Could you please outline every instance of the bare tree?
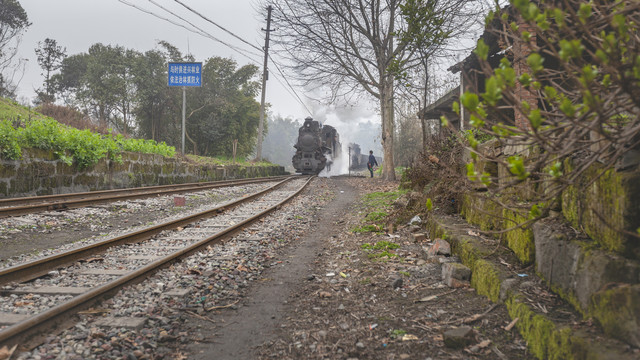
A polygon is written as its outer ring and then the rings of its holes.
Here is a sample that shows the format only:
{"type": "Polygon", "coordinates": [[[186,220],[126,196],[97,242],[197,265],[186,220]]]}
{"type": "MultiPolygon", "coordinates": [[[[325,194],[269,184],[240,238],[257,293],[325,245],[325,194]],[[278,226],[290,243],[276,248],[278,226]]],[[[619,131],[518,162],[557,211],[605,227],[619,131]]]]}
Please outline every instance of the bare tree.
{"type": "Polygon", "coordinates": [[[393,153],[394,115],[394,100],[398,76],[423,64],[426,56],[445,43],[452,32],[452,24],[457,11],[470,0],[456,0],[453,7],[450,1],[435,0],[430,2],[429,13],[421,13],[420,24],[424,28],[428,22],[433,28],[430,36],[422,36],[420,44],[398,38],[398,34],[408,33],[407,23],[402,16],[402,8],[408,0],[272,0],[274,24],[277,29],[273,35],[276,51],[293,64],[291,68],[304,87],[319,90],[330,89],[326,100],[346,99],[365,94],[373,97],[379,102],[382,122],[382,140],[384,156],[383,179],[395,180],[393,153]]]}
{"type": "Polygon", "coordinates": [[[291,61],[293,70],[305,88],[330,89],[329,101],[339,98],[348,98],[365,93],[372,96],[379,101],[382,121],[382,139],[384,158],[383,179],[395,180],[393,153],[394,113],[393,101],[395,82],[394,74],[388,69],[394,59],[405,59],[412,55],[406,51],[406,46],[397,46],[394,35],[398,28],[400,19],[399,10],[400,0],[374,0],[366,1],[344,0],[273,0],[273,10],[274,24],[277,29],[273,34],[276,49],[283,49],[278,53],[291,61]]]}
{"type": "Polygon", "coordinates": [[[30,24],[26,13],[17,0],[0,0],[0,95],[5,96],[12,96],[15,89],[13,82],[16,72],[23,68],[20,62],[16,64],[14,60],[16,56],[18,46],[22,33],[30,24]]]}

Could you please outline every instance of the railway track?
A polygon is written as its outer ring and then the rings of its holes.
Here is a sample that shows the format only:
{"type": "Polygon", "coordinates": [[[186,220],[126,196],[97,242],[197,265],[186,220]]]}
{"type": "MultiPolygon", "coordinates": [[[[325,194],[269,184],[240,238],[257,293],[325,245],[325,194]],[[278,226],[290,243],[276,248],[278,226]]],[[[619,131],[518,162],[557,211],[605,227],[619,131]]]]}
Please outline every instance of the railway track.
{"type": "Polygon", "coordinates": [[[72,209],[110,202],[135,199],[205,190],[235,185],[242,185],[281,180],[289,176],[278,176],[252,179],[229,180],[210,182],[167,185],[133,188],[108,190],[63,194],[28,197],[0,199],[0,218],[12,216],[18,216],[45,211],[72,209]]]}
{"type": "Polygon", "coordinates": [[[141,281],[159,269],[214,243],[226,238],[271,212],[301,192],[311,179],[304,178],[288,178],[268,188],[238,200],[229,202],[217,207],[165,223],[79,248],[0,270],[0,281],[1,291],[0,304],[4,310],[7,304],[38,304],[32,307],[42,310],[37,312],[20,311],[0,313],[0,326],[8,326],[0,331],[0,346],[19,344],[36,344],[52,329],[59,328],[75,314],[114,294],[124,286],[141,281]],[[47,286],[47,279],[38,279],[38,286],[15,282],[33,279],[47,273],[55,287],[47,286]],[[85,288],[72,286],[89,278],[94,285],[98,281],[99,285],[85,288]]]}

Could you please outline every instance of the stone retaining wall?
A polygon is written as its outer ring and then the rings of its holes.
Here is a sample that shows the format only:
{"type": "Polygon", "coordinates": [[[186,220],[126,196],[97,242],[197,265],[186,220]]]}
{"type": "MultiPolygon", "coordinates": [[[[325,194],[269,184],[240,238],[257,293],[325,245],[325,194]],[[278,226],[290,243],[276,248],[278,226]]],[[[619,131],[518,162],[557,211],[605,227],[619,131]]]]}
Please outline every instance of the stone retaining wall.
{"type": "MultiPolygon", "coordinates": [[[[636,347],[640,346],[640,266],[640,239],[632,234],[640,225],[640,169],[621,171],[609,170],[596,180],[592,180],[602,171],[601,165],[594,165],[581,180],[584,184],[589,184],[583,192],[570,187],[563,193],[559,211],[553,217],[537,223],[529,228],[517,229],[501,234],[503,243],[511,249],[523,265],[535,264],[537,273],[549,286],[552,290],[574,306],[584,317],[596,319],[608,335],[626,342],[636,347]],[[584,231],[590,238],[581,238],[569,225],[584,231]]],[[[463,199],[462,216],[470,223],[478,226],[483,230],[498,231],[510,228],[517,222],[524,222],[525,218],[502,208],[485,193],[470,193],[463,199]]]]}
{"type": "Polygon", "coordinates": [[[225,166],[205,165],[186,162],[176,158],[168,158],[160,155],[133,153],[122,153],[122,163],[103,159],[90,168],[79,170],[74,166],[69,166],[55,156],[52,152],[34,149],[22,149],[23,159],[18,161],[0,160],[0,197],[34,196],[133,187],[212,181],[229,179],[274,176],[286,174],[283,166],[243,166],[239,165],[225,166]]]}

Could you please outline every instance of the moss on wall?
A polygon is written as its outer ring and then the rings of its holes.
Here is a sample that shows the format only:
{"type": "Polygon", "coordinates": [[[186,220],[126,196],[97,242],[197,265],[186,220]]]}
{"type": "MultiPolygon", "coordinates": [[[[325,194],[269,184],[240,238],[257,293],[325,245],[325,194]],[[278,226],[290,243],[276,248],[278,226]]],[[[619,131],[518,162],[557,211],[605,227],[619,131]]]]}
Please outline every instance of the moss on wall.
{"type": "Polygon", "coordinates": [[[484,295],[494,302],[498,302],[500,293],[500,286],[502,281],[500,275],[500,271],[496,269],[491,262],[482,259],[476,261],[473,267],[472,272],[471,285],[477,290],[478,294],[484,295]]]}
{"type": "Polygon", "coordinates": [[[503,225],[502,210],[499,205],[486,196],[484,195],[487,193],[468,193],[463,196],[461,214],[468,222],[477,226],[482,230],[488,231],[491,230],[501,230],[503,225]]]}
{"type": "MultiPolygon", "coordinates": [[[[528,228],[519,227],[505,233],[504,236],[508,246],[515,254],[520,262],[524,265],[528,265],[533,263],[535,259],[535,244],[532,230],[528,228]]],[[[506,229],[516,226],[518,224],[524,223],[527,219],[516,212],[506,209],[503,210],[504,223],[503,228],[506,229]]]]}
{"type": "Polygon", "coordinates": [[[640,170],[628,172],[618,172],[612,169],[603,172],[603,165],[595,165],[588,169],[577,185],[571,186],[562,193],[562,211],[564,216],[574,227],[581,228],[594,240],[598,242],[604,249],[622,254],[631,258],[640,259],[640,241],[632,235],[624,232],[623,230],[633,233],[640,225],[640,170]]]}
{"type": "Polygon", "coordinates": [[[640,323],[640,285],[637,284],[633,285],[627,284],[610,289],[604,290],[593,295],[589,310],[592,315],[598,322],[606,333],[611,336],[630,343],[636,347],[640,346],[640,328],[638,324],[640,323]]]}
{"type": "Polygon", "coordinates": [[[544,316],[536,313],[516,295],[507,300],[506,304],[510,317],[519,319],[516,326],[526,341],[531,352],[539,359],[559,360],[578,359],[585,359],[590,358],[588,349],[583,339],[573,335],[571,329],[567,327],[559,328],[550,320],[544,316]]]}

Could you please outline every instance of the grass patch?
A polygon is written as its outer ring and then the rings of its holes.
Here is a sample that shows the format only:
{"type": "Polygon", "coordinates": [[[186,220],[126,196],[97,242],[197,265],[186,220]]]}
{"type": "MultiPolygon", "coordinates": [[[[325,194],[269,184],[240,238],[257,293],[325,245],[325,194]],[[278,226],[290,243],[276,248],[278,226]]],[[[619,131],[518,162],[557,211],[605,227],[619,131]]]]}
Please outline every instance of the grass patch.
{"type": "Polygon", "coordinates": [[[372,232],[373,233],[382,234],[383,232],[383,227],[374,224],[370,224],[368,225],[364,225],[357,227],[353,229],[352,230],[353,233],[368,233],[372,232]]]}
{"type": "Polygon", "coordinates": [[[368,258],[373,260],[392,259],[394,258],[403,260],[400,256],[394,253],[393,250],[397,249],[401,246],[395,243],[383,240],[384,241],[379,241],[374,244],[366,243],[361,245],[361,247],[367,254],[368,258]]]}
{"type": "Polygon", "coordinates": [[[404,330],[400,329],[398,329],[390,331],[390,337],[394,339],[399,338],[407,334],[408,333],[404,330]]]}
{"type": "Polygon", "coordinates": [[[398,244],[384,240],[383,241],[379,241],[372,245],[372,244],[368,243],[362,244],[361,247],[364,250],[391,250],[396,249],[400,247],[398,244]]]}

